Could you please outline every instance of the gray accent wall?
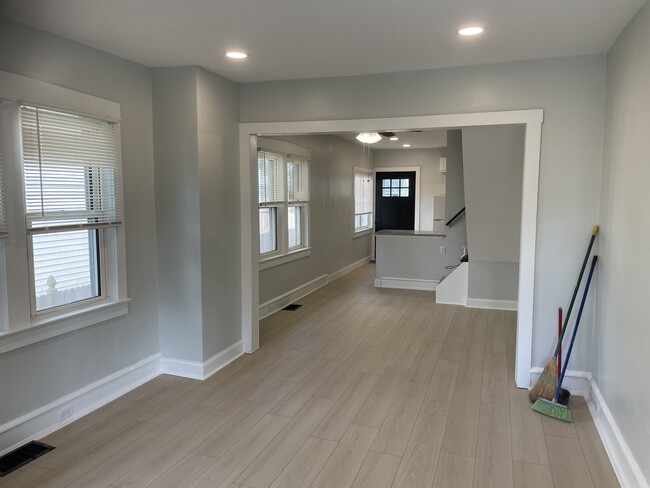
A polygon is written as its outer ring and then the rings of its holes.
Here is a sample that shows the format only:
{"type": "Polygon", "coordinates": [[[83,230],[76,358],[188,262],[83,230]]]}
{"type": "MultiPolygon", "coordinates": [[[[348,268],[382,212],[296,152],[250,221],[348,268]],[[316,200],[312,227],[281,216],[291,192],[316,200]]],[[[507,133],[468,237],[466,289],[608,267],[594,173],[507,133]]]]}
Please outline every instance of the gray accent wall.
{"type": "Polygon", "coordinates": [[[353,217],[354,213],[353,190],[354,166],[372,168],[372,160],[367,150],[363,151],[363,146],[335,136],[327,135],[307,136],[273,137],[309,149],[311,153],[310,172],[310,245],[312,249],[311,255],[288,263],[263,270],[259,274],[259,300],[261,304],[273,299],[325,274],[330,274],[371,255],[371,235],[353,237],[353,217]]]}
{"type": "Polygon", "coordinates": [[[0,17],[0,69],[36,79],[120,103],[122,117],[121,132],[123,168],[128,295],[134,300],[129,304],[128,315],[0,355],[0,383],[2,390],[0,405],[0,424],[10,421],[159,352],[158,315],[158,285],[152,113],[152,78],[150,70],[142,66],[22,24],[0,17]]]}
{"type": "Polygon", "coordinates": [[[513,301],[517,299],[521,218],[521,204],[525,130],[522,126],[465,127],[462,131],[464,183],[469,256],[468,298],[472,299],[513,301]]]}
{"type": "Polygon", "coordinates": [[[160,250],[158,262],[160,278],[160,346],[164,358],[205,361],[241,339],[241,309],[235,305],[241,302],[240,290],[239,173],[236,146],[238,134],[237,111],[237,84],[196,67],[154,69],[154,103],[156,203],[160,250]]]}
{"type": "MultiPolygon", "coordinates": [[[[240,88],[240,118],[241,122],[345,119],[532,109],[544,109],[537,232],[536,270],[534,307],[533,362],[537,367],[545,364],[552,352],[556,329],[547,325],[555,323],[558,306],[570,297],[590,230],[598,218],[604,105],[605,69],[604,54],[432,70],[361,76],[242,84],[240,88]]],[[[577,370],[590,370],[592,362],[589,344],[578,343],[571,366],[577,370]]],[[[587,313],[583,320],[593,328],[593,313],[587,313]]]]}
{"type": "Polygon", "coordinates": [[[622,33],[607,55],[607,77],[604,158],[602,178],[601,228],[598,240],[597,299],[597,325],[594,336],[594,378],[616,422],[646,479],[650,482],[650,451],[647,446],[650,433],[650,390],[646,387],[650,341],[649,317],[650,263],[644,254],[650,246],[650,229],[647,224],[650,199],[648,188],[650,173],[648,136],[650,132],[650,97],[647,90],[650,85],[650,4],[646,3],[622,33]]]}

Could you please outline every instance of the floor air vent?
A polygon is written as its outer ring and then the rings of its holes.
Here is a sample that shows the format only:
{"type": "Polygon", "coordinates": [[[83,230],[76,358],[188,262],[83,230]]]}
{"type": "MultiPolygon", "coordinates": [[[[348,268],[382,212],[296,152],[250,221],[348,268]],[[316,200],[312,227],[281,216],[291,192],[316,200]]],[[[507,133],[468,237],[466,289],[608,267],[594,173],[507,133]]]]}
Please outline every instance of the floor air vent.
{"type": "Polygon", "coordinates": [[[37,441],[32,441],[1,457],[0,458],[0,477],[3,477],[12,472],[20,468],[41,456],[54,449],[54,447],[37,441]]]}
{"type": "Polygon", "coordinates": [[[299,309],[299,308],[303,306],[300,304],[290,304],[283,308],[282,310],[289,311],[295,311],[299,309]]]}

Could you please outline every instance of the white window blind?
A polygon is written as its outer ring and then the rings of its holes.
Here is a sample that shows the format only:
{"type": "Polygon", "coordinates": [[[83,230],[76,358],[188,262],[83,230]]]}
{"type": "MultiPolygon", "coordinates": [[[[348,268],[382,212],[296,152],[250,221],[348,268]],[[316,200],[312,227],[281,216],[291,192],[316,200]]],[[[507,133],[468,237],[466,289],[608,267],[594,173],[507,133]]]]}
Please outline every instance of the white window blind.
{"type": "Polygon", "coordinates": [[[309,193],[309,161],[292,157],[287,158],[287,199],[290,204],[304,203],[308,203],[310,198],[309,193]]]}
{"type": "Polygon", "coordinates": [[[5,146],[6,148],[4,127],[6,122],[5,119],[5,112],[0,104],[0,237],[6,237],[8,232],[7,227],[6,215],[5,188],[4,168],[5,166],[5,146]]]}
{"type": "Polygon", "coordinates": [[[355,215],[361,214],[372,213],[373,211],[373,176],[371,171],[365,171],[361,169],[355,169],[355,180],[354,184],[355,198],[355,215]]]}
{"type": "Polygon", "coordinates": [[[121,225],[123,220],[121,181],[121,166],[119,158],[119,124],[30,106],[21,106],[20,115],[26,210],[26,224],[28,232],[51,232],[77,228],[89,228],[121,225]]]}
{"type": "Polygon", "coordinates": [[[259,202],[260,206],[274,206],[285,202],[286,199],[284,177],[284,156],[279,154],[263,150],[258,150],[258,174],[259,196],[259,202]]]}

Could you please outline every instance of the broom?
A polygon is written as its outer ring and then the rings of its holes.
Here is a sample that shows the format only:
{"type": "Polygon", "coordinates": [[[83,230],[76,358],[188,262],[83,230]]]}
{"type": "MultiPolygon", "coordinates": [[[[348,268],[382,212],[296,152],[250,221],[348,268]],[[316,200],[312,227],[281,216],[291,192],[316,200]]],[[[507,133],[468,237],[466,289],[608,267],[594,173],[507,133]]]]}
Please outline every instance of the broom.
{"type": "Polygon", "coordinates": [[[594,256],[592,262],[589,275],[586,284],[571,340],[563,366],[561,376],[554,393],[552,402],[543,398],[539,398],[532,407],[533,410],[544,415],[567,422],[572,422],[572,416],[569,408],[559,403],[558,399],[576,337],[580,321],[597,261],[597,256],[594,256]]]}
{"type": "Polygon", "coordinates": [[[540,377],[529,393],[529,398],[531,402],[535,402],[539,398],[543,398],[549,400],[553,398],[557,383],[557,372],[558,374],[557,361],[558,355],[569,321],[570,316],[578,293],[581,282],[596,236],[599,230],[599,226],[595,225],[592,234],[589,244],[569,306],[553,357],[546,365],[540,377]]]}

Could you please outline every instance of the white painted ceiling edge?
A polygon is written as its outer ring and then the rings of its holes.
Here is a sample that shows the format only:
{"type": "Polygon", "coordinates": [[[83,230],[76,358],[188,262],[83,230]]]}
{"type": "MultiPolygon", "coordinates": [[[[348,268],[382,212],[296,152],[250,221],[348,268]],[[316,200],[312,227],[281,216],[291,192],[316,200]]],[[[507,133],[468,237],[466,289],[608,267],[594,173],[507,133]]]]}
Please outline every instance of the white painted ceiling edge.
{"type": "Polygon", "coordinates": [[[391,0],[356,1],[276,0],[249,2],[238,0],[139,0],[135,2],[108,2],[104,0],[4,0],[0,4],[0,14],[8,17],[150,67],[197,65],[237,82],[248,82],[386,73],[578,55],[600,54],[608,50],[624,27],[646,0],[546,0],[542,1],[494,0],[479,2],[472,0],[409,0],[398,2],[391,0]],[[475,38],[461,38],[455,31],[468,23],[487,26],[485,33],[475,38]],[[247,51],[251,56],[245,60],[229,60],[224,53],[232,48],[247,51]]]}

